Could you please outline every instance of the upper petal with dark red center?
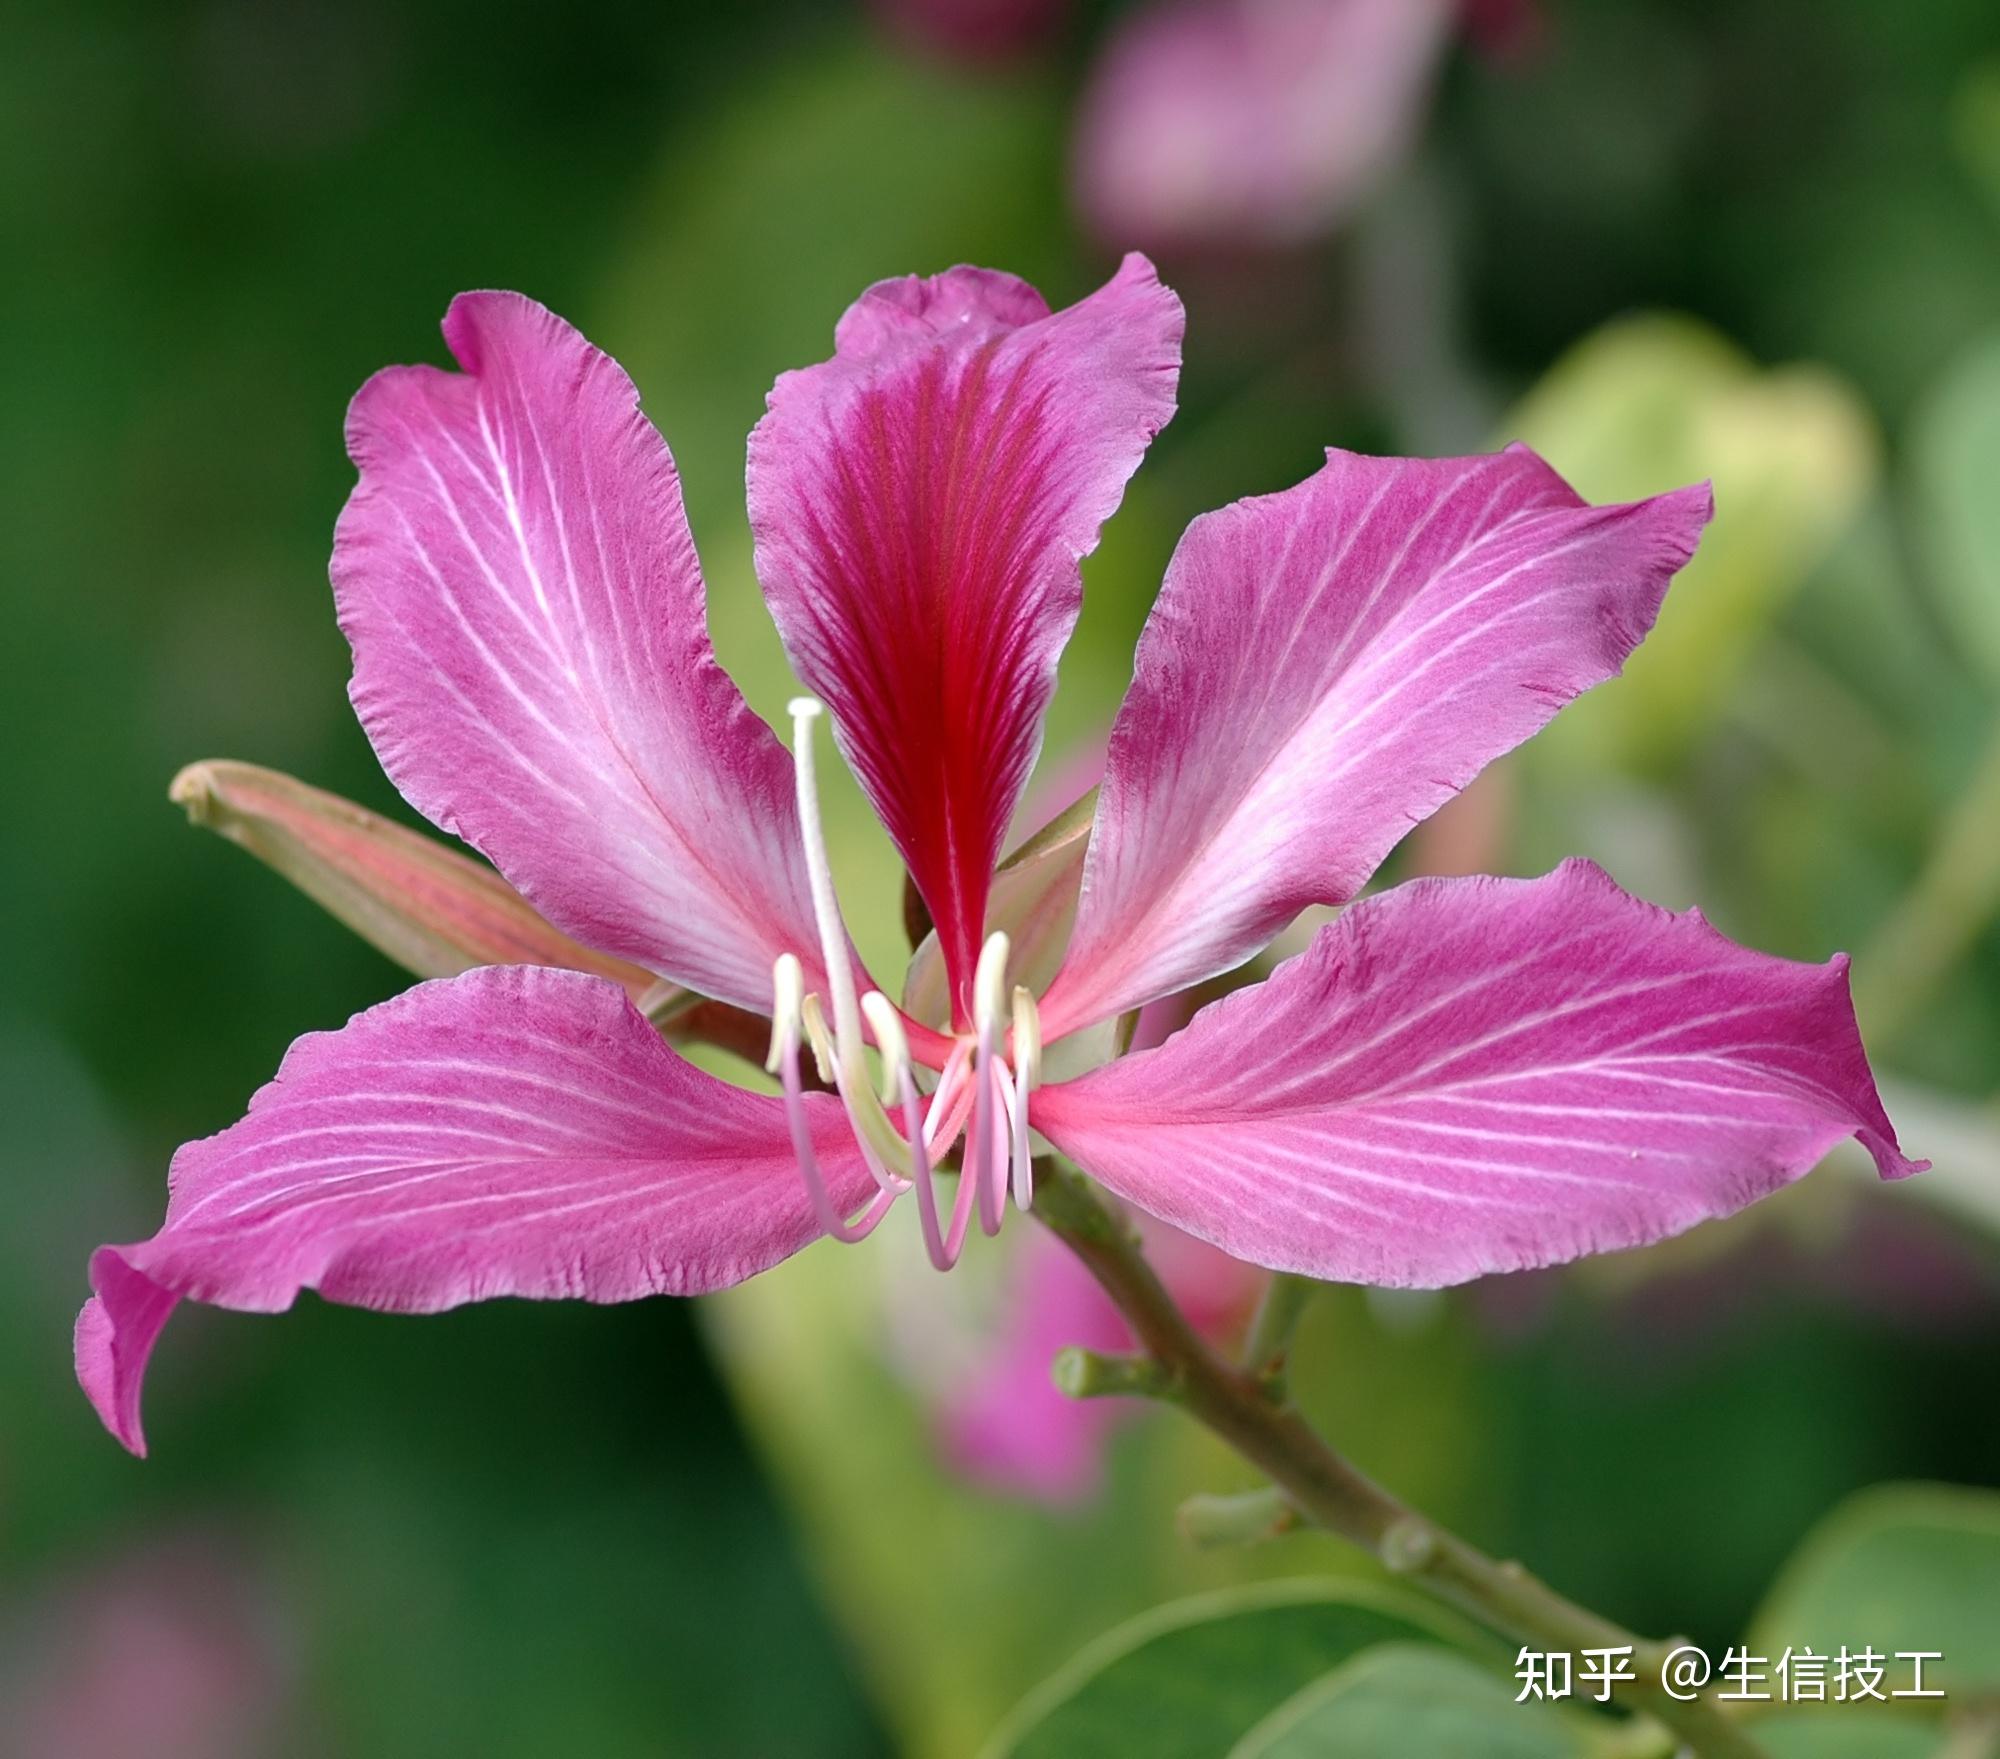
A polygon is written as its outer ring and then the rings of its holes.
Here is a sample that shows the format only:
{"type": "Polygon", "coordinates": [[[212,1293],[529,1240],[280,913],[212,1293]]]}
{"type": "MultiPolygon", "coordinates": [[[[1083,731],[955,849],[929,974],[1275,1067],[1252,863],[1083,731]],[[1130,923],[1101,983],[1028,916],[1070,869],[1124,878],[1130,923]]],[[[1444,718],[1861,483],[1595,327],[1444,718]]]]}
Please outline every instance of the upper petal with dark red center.
{"type": "Polygon", "coordinates": [[[1011,276],[967,268],[873,286],[840,321],[832,360],[779,378],[750,444],[749,503],[760,580],[798,675],[831,706],[840,745],[893,837],[939,929],[961,1024],[966,1016],[990,873],[1036,752],[1058,657],[1081,607],[1080,566],[1152,437],[1172,414],[1183,320],[1180,305],[1143,259],[1132,256],[1099,292],[1053,316],[1035,290],[1011,276]]]}
{"type": "MultiPolygon", "coordinates": [[[[669,1047],[611,982],[533,966],[494,966],[423,984],[330,1032],[301,1037],[239,1124],[176,1155],[166,1222],[149,1241],[99,1249],[90,1268],[96,1295],[78,1320],[78,1377],[106,1424],[133,1451],[143,1451],[139,1389],[158,1331],[183,1297],[247,1311],[281,1311],[308,1287],[337,1302],[419,1314],[504,1295],[614,1302],[657,1293],[691,1294],[732,1284],[786,1257],[820,1232],[799,1179],[784,1105],[701,1073],[669,1047]]],[[[805,1101],[816,1150],[837,1204],[850,1209],[873,1187],[835,1100],[812,1094],[805,1101]]]]}
{"type": "Polygon", "coordinates": [[[786,755],[716,661],[707,631],[702,583],[672,460],[618,365],[544,308],[517,294],[475,293],[454,300],[444,330],[463,375],[426,367],[391,367],[367,382],[349,411],[348,446],[362,477],[338,524],[332,571],[341,626],[354,647],[353,703],[392,781],[433,822],[475,844],[548,919],[576,938],[724,1001],[767,1011],[773,959],[789,949],[817,967],[813,920],[786,755]]]}
{"type": "Polygon", "coordinates": [[[1692,912],[1677,916],[1628,896],[1592,864],[1575,860],[1537,881],[1423,879],[1354,905],[1266,981],[1223,998],[1165,1044],[1035,1095],[1032,1120],[1062,1152],[1132,1202],[1243,1259],[1330,1280],[1430,1287],[1644,1243],[1739,1209],[1799,1176],[1840,1140],[1855,1135],[1891,1179],[1921,1169],[1903,1157],[1875,1089],[1848,997],[1845,959],[1805,966],[1736,946],[1692,912]]]}

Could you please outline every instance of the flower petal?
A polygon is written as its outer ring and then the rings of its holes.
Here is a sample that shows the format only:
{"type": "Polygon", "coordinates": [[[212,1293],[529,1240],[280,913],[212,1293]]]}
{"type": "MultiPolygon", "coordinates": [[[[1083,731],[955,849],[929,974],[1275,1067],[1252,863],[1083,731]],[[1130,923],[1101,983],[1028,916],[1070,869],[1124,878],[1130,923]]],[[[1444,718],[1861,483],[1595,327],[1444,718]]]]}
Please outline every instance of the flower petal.
{"type": "MultiPolygon", "coordinates": [[[[141,1376],[160,1328],[180,1297],[247,1311],[281,1311],[308,1287],[334,1302],[420,1314],[503,1295],[608,1302],[725,1287],[779,1261],[817,1235],[779,1101],[730,1086],[692,1067],[666,1045],[613,984],[583,974],[513,965],[422,984],[331,1032],[301,1037],[239,1124],[176,1155],[166,1222],[149,1241],[99,1249],[90,1268],[96,1295],[77,1325],[78,1377],[106,1425],[134,1452],[144,1452],[138,1407],[141,1376]]],[[[835,1201],[853,1206],[872,1187],[835,1100],[807,1096],[835,1201]]]]}
{"type": "Polygon", "coordinates": [[[1090,551],[1150,440],[1172,414],[1183,322],[1181,307],[1142,258],[1131,257],[1098,293],[1053,316],[1035,290],[1010,276],[967,268],[875,285],[841,319],[832,360],[780,377],[750,442],[749,503],[759,577],[797,673],[830,706],[841,747],[892,835],[938,929],[962,1024],[979,946],[989,879],[1038,745],[1058,657],[1081,607],[1080,558],[1090,551]]]}
{"type": "Polygon", "coordinates": [[[1042,1014],[1050,1038],[1228,970],[1262,946],[1303,907],[1350,899],[1403,834],[1582,691],[1614,674],[1651,625],[1671,576],[1691,556],[1712,505],[1705,485],[1622,507],[1588,507],[1531,451],[1516,447],[1497,455],[1439,461],[1381,459],[1334,451],[1318,474],[1283,494],[1244,500],[1195,520],[1182,540],[1139,645],[1133,685],[1115,723],[1074,937],[1042,1014]]]}
{"type": "Polygon", "coordinates": [[[1264,983],[1223,998],[1163,1046],[1036,1095],[1034,1124],[1111,1190],[1243,1259],[1320,1278],[1397,1286],[1437,1286],[1651,1241],[1737,1209],[1800,1176],[1843,1137],[1857,1136],[1889,1179],[1921,1170],[1901,1155],[1871,1077],[1848,997],[1845,958],[1810,967],[1740,948],[1692,912],[1677,916],[1628,896],[1594,865],[1575,860],[1537,881],[1423,879],[1355,905],[1264,983]]]}
{"type": "Polygon", "coordinates": [[[363,386],[348,416],[348,448],[362,475],[338,525],[332,572],[341,625],[354,648],[353,702],[387,772],[418,811],[480,848],[545,917],[576,938],[725,1001],[768,1012],[772,961],[787,950],[809,960],[817,944],[786,754],[716,661],[707,631],[702,584],[672,461],[619,367],[546,309],[516,294],[474,293],[454,300],[443,329],[463,375],[428,367],[390,367],[363,386]]]}

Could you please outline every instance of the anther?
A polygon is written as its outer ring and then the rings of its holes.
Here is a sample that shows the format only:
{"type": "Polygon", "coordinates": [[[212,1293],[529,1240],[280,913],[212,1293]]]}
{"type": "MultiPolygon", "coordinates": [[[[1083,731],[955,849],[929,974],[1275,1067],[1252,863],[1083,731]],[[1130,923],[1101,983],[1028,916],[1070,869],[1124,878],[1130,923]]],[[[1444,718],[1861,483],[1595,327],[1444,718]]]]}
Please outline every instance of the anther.
{"type": "Polygon", "coordinates": [[[879,990],[872,990],[860,997],[860,1007],[875,1038],[883,1063],[882,1096],[884,1105],[899,1105],[904,1097],[906,1085],[913,1084],[913,1072],[906,1033],[896,1010],[879,990]]]}
{"type": "Polygon", "coordinates": [[[1010,950],[1009,937],[1003,932],[996,932],[984,943],[976,965],[974,983],[974,1014],[975,1028],[984,1044],[998,1035],[1005,991],[1006,968],[1010,950]]]}
{"type": "Polygon", "coordinates": [[[796,956],[788,952],[778,956],[773,968],[773,1013],[770,1046],[764,1066],[768,1073],[778,1074],[788,1046],[797,1047],[805,997],[802,965],[796,956]]]}
{"type": "Polygon", "coordinates": [[[803,997],[801,1016],[805,1040],[813,1054],[817,1076],[823,1085],[836,1084],[838,1069],[835,1046],[829,1033],[817,992],[803,997]]]}

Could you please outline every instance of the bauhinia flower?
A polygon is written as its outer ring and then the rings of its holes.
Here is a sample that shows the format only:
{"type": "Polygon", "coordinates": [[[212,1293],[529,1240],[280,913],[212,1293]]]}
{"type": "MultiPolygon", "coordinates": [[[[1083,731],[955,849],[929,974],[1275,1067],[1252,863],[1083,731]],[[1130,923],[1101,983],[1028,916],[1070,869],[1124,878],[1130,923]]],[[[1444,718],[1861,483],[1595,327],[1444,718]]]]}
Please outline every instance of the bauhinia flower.
{"type": "Polygon", "coordinates": [[[1263,982],[1226,995],[1157,1048],[1044,1082],[1091,1029],[1241,965],[1307,907],[1351,901],[1405,832],[1631,653],[1711,513],[1706,487],[1593,508],[1529,451],[1429,462],[1335,453],[1303,484],[1197,518],[1181,540],[1144,633],[1090,823],[1059,821],[1026,860],[994,874],[1081,597],[1080,563],[1175,400],[1182,308],[1136,256],[1095,294],[1057,313],[1019,279],[969,268],[875,285],[841,319],[831,360],[780,377],[749,446],[749,505],[761,585],[801,680],[790,757],[716,662],[674,465],[618,366],[544,308],[512,293],[461,296],[444,323],[460,371],[392,367],[362,388],[347,424],[360,481],[337,526],[332,572],[359,716],[391,778],[420,813],[475,846],[551,925],[595,953],[769,1021],[778,1095],[733,1085],[684,1061],[611,975],[514,963],[434,980],[294,1046],[240,1123],[177,1154],[165,1224],[148,1241],[99,1249],[76,1340],[80,1380],[110,1429],[138,1452],[140,1380],[161,1328],[180,1299],[272,1312],[300,1294],[409,1313],[502,1295],[606,1301],[722,1288],[825,1235],[857,1240],[912,1194],[939,1267],[1032,1198],[1038,1137],[1136,1206],[1246,1261],[1325,1278],[1429,1286],[1652,1240],[1765,1195],[1853,1134],[1890,1178],[1909,1172],[1871,1081],[1839,961],[1813,968],[1738,948],[1700,920],[1644,905],[1580,861],[1538,880],[1422,880],[1355,902],[1263,982]],[[818,817],[813,732],[822,706],[937,928],[937,1012],[913,1018],[861,971],[841,919],[818,817]]]}

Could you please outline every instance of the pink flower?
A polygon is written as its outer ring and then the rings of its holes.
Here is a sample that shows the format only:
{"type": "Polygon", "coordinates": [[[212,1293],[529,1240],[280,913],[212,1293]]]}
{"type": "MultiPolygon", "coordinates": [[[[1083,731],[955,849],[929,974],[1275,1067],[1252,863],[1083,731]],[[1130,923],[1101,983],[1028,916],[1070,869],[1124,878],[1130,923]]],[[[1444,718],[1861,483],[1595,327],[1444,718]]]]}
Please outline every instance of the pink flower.
{"type": "Polygon", "coordinates": [[[1341,219],[1405,153],[1421,126],[1430,87],[1457,19],[1455,0],[1166,0],[1126,17],[1108,42],[1081,102],[1074,159],[1078,205],[1099,236],[1169,245],[1288,245],[1319,235],[1341,219]]]}
{"type": "MultiPolygon", "coordinates": [[[[1051,1379],[1050,1361],[1066,1345],[1105,1351],[1127,1351],[1136,1343],[1120,1312],[1077,1258],[1047,1231],[1039,1229],[1024,1238],[1002,1294],[1003,1306],[986,1352],[948,1388],[935,1418],[945,1454],[963,1475],[990,1489],[1057,1505],[1080,1503],[1101,1488],[1106,1445],[1116,1427],[1145,1407],[1141,1400],[1120,1398],[1069,1399],[1051,1379]]],[[[1265,1277],[1249,1266],[1162,1224],[1149,1222],[1144,1231],[1148,1255],[1176,1303],[1202,1333],[1217,1338],[1246,1321],[1265,1277]]]]}
{"type": "Polygon", "coordinates": [[[284,1750],[279,1732],[294,1719],[297,1631],[261,1572],[238,1546],[212,1533],[182,1531],[144,1543],[29,1598],[19,1582],[10,1584],[13,1615],[0,1630],[0,1704],[5,1704],[7,1752],[19,1759],[204,1759],[284,1750]]]}
{"type": "Polygon", "coordinates": [[[1079,563],[1173,405],[1183,314],[1140,257],[1092,296],[1056,314],[1020,280],[971,268],[875,285],[842,318],[831,360],[779,378],[749,449],[757,570],[780,632],[938,924],[949,1018],[913,1022],[856,973],[819,831],[810,698],[796,704],[793,762],[715,661],[673,464],[617,365],[531,300],[484,292],[454,302],[444,333],[462,369],[390,368],[358,394],[347,433],[362,478],[338,525],[332,572],[359,716],[392,778],[419,811],[476,846],[565,935],[726,1003],[770,1015],[783,1098],[744,1091],[683,1062],[607,977],[531,966],[485,967],[425,984],[295,1046],[239,1124],[176,1155],[166,1222],[148,1241],[99,1249],[77,1335],[79,1378],[109,1427],[138,1451],[140,1378],[161,1327],[181,1298],[272,1312],[309,1287],[331,1300],[415,1313],[501,1295],[605,1301],[714,1289],[757,1273],[824,1232],[857,1239],[912,1190],[937,1264],[1032,1200],[1031,1127],[1133,1204],[1246,1261],[1327,1278],[1428,1286],[1650,1240],[1751,1202],[1857,1134],[1888,1177],[1908,1172],[1867,1070],[1840,962],[1794,966],[1630,898],[1581,862],[1534,881],[1422,880],[1354,905],[1265,981],[1206,1008],[1162,1046],[1042,1085],[1042,1049],[1241,964],[1307,906],[1351,900],[1400,836],[1632,651],[1710,514],[1707,488],[1591,508],[1529,451],[1427,463],[1334,453],[1307,482],[1197,519],[1170,565],[1113,732],[1065,959],[1039,995],[1009,982],[1007,937],[988,933],[987,895],[1081,596],[1079,563]],[[966,1137],[951,1216],[940,1216],[930,1169],[966,1137]],[[863,1047],[873,1040],[889,1086],[878,1101],[863,1047]],[[804,1091],[808,1049],[834,1092],[804,1091]]]}

